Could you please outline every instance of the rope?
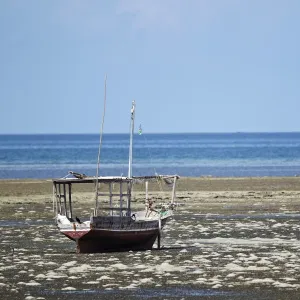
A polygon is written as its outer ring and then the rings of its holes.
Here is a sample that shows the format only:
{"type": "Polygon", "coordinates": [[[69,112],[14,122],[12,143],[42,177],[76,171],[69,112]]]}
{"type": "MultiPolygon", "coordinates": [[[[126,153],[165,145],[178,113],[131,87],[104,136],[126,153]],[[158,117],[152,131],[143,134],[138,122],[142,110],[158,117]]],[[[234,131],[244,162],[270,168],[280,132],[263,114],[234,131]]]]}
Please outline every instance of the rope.
{"type": "MultiPolygon", "coordinates": [[[[150,158],[150,162],[152,165],[152,155],[151,157],[150,147],[148,146],[148,142],[144,134],[144,139],[146,143],[146,147],[148,151],[150,158]]],[[[161,192],[163,191],[163,188],[160,180],[158,179],[159,177],[157,176],[156,179],[157,182],[161,192]]],[[[158,175],[158,174],[155,167],[153,167],[155,174],[155,175],[158,175]]]]}

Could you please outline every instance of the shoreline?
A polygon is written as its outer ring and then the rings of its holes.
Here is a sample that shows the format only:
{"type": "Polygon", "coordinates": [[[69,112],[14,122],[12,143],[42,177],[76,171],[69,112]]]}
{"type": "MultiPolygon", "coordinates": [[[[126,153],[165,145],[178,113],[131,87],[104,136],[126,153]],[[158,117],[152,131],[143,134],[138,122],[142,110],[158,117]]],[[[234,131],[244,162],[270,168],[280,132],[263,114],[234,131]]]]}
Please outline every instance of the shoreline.
{"type": "MultiPolygon", "coordinates": [[[[300,178],[296,177],[230,177],[226,178],[220,177],[182,177],[178,180],[177,189],[178,192],[200,191],[206,192],[227,191],[300,191],[300,178]]],[[[13,196],[18,197],[33,195],[43,195],[52,196],[52,179],[0,179],[0,198],[13,196]]],[[[93,185],[81,184],[83,185],[77,184],[75,188],[77,192],[89,192],[93,191],[93,185]]],[[[135,186],[135,190],[139,191],[144,189],[143,185],[139,186],[135,186]]],[[[159,191],[159,187],[154,185],[151,191],[159,191]]]]}

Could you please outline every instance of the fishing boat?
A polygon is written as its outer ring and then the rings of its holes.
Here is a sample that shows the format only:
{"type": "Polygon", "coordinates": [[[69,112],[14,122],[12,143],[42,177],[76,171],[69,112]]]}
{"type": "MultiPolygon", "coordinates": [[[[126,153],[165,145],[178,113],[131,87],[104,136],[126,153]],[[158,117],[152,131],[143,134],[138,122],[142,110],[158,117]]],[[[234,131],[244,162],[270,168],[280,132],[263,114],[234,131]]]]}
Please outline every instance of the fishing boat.
{"type": "Polygon", "coordinates": [[[81,173],[71,172],[66,177],[52,180],[53,184],[53,195],[56,225],[61,233],[70,239],[76,242],[76,248],[78,253],[95,253],[100,252],[150,250],[157,240],[157,248],[161,248],[161,232],[166,223],[173,215],[175,205],[176,191],[176,183],[179,178],[179,175],[132,176],[132,155],[134,128],[135,108],[135,103],[133,100],[131,111],[131,122],[128,171],[128,176],[99,176],[99,161],[103,129],[101,132],[97,170],[97,175],[91,177],[81,173]],[[92,214],[85,219],[81,217],[74,216],[72,198],[73,193],[72,188],[76,184],[91,184],[91,191],[95,192],[94,197],[95,203],[93,208],[92,214]],[[166,184],[170,193],[168,200],[156,206],[153,197],[149,197],[149,187],[153,182],[157,182],[159,186],[166,184]],[[145,210],[136,210],[132,207],[133,201],[133,187],[141,184],[145,186],[142,197],[144,198],[145,210]]]}

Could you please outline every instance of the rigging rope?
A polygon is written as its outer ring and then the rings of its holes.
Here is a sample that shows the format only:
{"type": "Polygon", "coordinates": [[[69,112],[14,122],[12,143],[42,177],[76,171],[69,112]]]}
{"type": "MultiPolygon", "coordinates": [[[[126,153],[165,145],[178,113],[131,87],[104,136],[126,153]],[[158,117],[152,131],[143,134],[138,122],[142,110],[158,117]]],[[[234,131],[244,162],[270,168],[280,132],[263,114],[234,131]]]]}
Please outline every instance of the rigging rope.
{"type": "MultiPolygon", "coordinates": [[[[153,165],[154,172],[157,177],[156,176],[156,180],[160,189],[161,193],[163,190],[163,188],[160,179],[159,181],[159,177],[157,176],[158,174],[155,167],[153,165]]],[[[150,162],[152,166],[152,158],[150,150],[150,147],[148,146],[148,142],[144,134],[144,138],[146,145],[146,147],[148,151],[150,158],[150,162]]]]}

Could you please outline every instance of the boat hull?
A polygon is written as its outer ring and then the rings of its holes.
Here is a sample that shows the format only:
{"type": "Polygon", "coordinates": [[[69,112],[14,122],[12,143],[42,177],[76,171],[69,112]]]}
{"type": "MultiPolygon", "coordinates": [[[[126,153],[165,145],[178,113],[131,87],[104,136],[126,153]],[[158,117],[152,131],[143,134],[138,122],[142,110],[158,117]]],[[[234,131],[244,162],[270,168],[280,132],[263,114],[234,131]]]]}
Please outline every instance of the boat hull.
{"type": "Polygon", "coordinates": [[[77,253],[89,253],[110,252],[129,251],[148,250],[152,249],[154,243],[159,234],[159,229],[137,230],[127,231],[129,230],[117,230],[95,229],[94,228],[90,229],[77,231],[60,231],[65,235],[72,240],[76,241],[77,247],[77,253]]]}
{"type": "Polygon", "coordinates": [[[135,220],[130,217],[124,216],[98,216],[92,217],[90,222],[72,223],[59,216],[59,228],[61,233],[62,233],[70,239],[76,242],[78,253],[86,253],[109,252],[148,250],[152,249],[156,239],[158,239],[158,247],[160,247],[160,234],[167,221],[171,216],[171,214],[167,214],[161,218],[157,219],[153,218],[135,220]]]}

